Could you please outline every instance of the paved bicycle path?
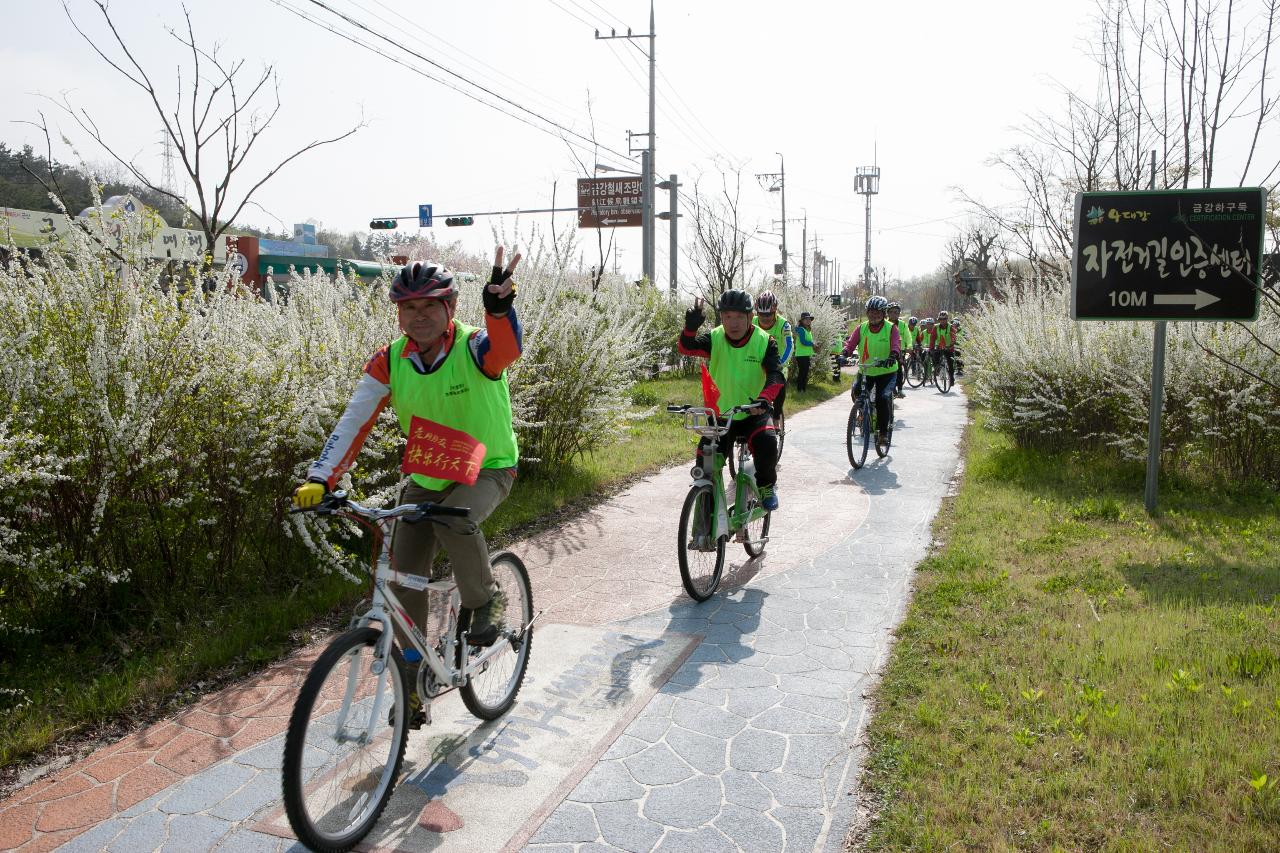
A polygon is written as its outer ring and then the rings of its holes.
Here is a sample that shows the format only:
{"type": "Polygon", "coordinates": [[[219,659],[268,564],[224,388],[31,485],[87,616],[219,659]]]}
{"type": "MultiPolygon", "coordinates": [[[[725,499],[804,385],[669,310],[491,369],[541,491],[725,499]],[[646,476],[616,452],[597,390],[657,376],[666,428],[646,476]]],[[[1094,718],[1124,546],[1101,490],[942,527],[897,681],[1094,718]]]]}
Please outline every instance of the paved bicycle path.
{"type": "MultiPolygon", "coordinates": [[[[927,550],[929,525],[955,466],[965,407],[957,391],[944,397],[931,390],[912,392],[901,402],[893,455],[851,473],[843,447],[847,395],[792,417],[780,483],[783,502],[764,558],[753,560],[731,545],[725,591],[700,606],[680,596],[674,549],[676,517],[688,483],[687,464],[665,470],[568,525],[514,546],[530,566],[536,605],[545,609],[526,684],[511,716],[480,727],[451,695],[437,702],[434,726],[411,736],[405,778],[365,849],[393,850],[790,850],[839,849],[852,813],[851,787],[865,708],[862,691],[884,657],[891,628],[903,615],[911,569],[927,550]]],[[[206,697],[193,709],[122,740],[0,802],[0,850],[296,850],[278,808],[280,743],[297,684],[322,646],[316,645],[238,685],[206,697]]]]}

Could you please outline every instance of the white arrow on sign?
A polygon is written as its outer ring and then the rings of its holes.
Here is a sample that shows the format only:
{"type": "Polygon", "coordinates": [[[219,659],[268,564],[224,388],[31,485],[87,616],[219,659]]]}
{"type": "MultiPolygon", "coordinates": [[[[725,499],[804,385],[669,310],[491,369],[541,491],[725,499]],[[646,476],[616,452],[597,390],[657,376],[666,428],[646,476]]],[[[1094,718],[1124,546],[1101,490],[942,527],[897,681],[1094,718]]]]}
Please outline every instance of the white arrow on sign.
{"type": "Polygon", "coordinates": [[[627,219],[615,219],[605,218],[601,220],[601,224],[606,226],[618,224],[623,224],[627,222],[627,219]]]}
{"type": "Polygon", "coordinates": [[[1199,310],[1220,300],[1221,298],[1197,288],[1195,295],[1187,294],[1154,294],[1154,304],[1187,305],[1194,305],[1195,309],[1199,310]]]}

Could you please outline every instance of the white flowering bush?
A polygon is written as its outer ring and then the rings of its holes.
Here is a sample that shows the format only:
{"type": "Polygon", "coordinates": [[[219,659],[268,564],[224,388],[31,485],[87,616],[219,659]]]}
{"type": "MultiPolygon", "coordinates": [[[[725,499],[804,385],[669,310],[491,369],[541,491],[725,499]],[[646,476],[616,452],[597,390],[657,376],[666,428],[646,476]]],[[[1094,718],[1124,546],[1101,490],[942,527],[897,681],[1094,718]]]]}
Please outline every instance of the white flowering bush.
{"type": "Polygon", "coordinates": [[[798,326],[800,314],[807,311],[815,316],[811,328],[814,340],[814,353],[811,365],[810,381],[825,381],[830,374],[829,355],[832,345],[843,344],[847,324],[842,311],[832,305],[828,297],[815,295],[807,289],[798,287],[787,287],[774,290],[780,301],[780,311],[794,326],[798,326]]]}
{"type": "MultiPolygon", "coordinates": [[[[1044,282],[1042,287],[1006,288],[1009,295],[1004,302],[987,301],[968,320],[963,353],[976,400],[990,410],[993,424],[1026,446],[1057,448],[1095,446],[1127,459],[1145,459],[1153,352],[1153,323],[1073,322],[1069,316],[1070,284],[1066,277],[1044,282]]],[[[1274,383],[1280,374],[1280,357],[1268,349],[1280,350],[1280,314],[1265,301],[1257,323],[1172,323],[1168,324],[1162,446],[1175,461],[1212,465],[1232,477],[1257,476],[1280,483],[1280,423],[1273,415],[1280,403],[1280,392],[1205,352],[1205,348],[1274,383]]]]}
{"type": "MultiPolygon", "coordinates": [[[[0,388],[9,404],[0,415],[0,631],[26,630],[60,613],[59,620],[106,614],[120,621],[153,618],[157,602],[260,589],[287,589],[315,563],[297,548],[299,542],[330,566],[341,567],[351,559],[337,543],[352,533],[314,518],[286,517],[286,498],[336,423],[368,357],[399,334],[386,286],[305,274],[292,277],[286,298],[265,302],[226,274],[200,274],[201,263],[176,268],[147,258],[139,229],[126,227],[121,247],[108,252],[89,234],[74,234],[67,246],[35,260],[15,251],[0,267],[0,388]]],[[[584,293],[582,282],[554,270],[522,264],[517,306],[525,328],[525,357],[511,371],[513,399],[523,451],[553,473],[575,455],[615,439],[631,411],[627,394],[642,364],[654,357],[646,293],[619,285],[584,293]]],[[[385,504],[397,493],[402,438],[389,408],[367,441],[352,481],[363,496],[385,504]]],[[[457,315],[466,322],[481,323],[480,281],[464,282],[457,315]]],[[[468,259],[479,275],[489,262],[468,259]]]]}

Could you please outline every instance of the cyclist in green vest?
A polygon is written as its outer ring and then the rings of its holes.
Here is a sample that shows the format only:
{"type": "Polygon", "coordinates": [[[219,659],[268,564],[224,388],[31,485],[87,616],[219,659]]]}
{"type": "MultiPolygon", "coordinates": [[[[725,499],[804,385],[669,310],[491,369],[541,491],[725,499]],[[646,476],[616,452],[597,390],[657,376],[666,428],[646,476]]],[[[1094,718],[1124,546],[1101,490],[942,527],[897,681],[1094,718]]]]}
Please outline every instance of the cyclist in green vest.
{"type": "Polygon", "coordinates": [[[813,314],[803,311],[795,329],[796,351],[795,358],[798,370],[797,383],[797,390],[803,393],[807,388],[811,359],[815,350],[812,328],[813,314]]]}
{"type": "MultiPolygon", "coordinates": [[[[910,331],[906,321],[900,319],[901,309],[900,303],[893,301],[888,304],[887,321],[898,330],[903,353],[911,347],[910,331]]],[[[895,383],[894,396],[898,398],[904,398],[905,378],[904,359],[900,358],[898,364],[897,375],[895,383]]]]}
{"type": "MultiPolygon", "coordinates": [[[[522,331],[513,304],[517,287],[512,275],[522,257],[517,253],[504,269],[502,247],[497,249],[490,281],[483,290],[484,329],[475,328],[454,319],[457,295],[453,272],[431,261],[404,266],[391,285],[390,298],[396,304],[402,336],[373,355],[333,433],[308,471],[308,480],[294,491],[293,503],[300,508],[315,506],[351,466],[383,407],[390,403],[407,437],[414,417],[463,433],[484,445],[479,471],[462,472],[452,479],[414,473],[401,494],[400,503],[430,502],[471,508],[466,518],[441,518],[442,524],[396,524],[392,546],[396,568],[410,574],[428,576],[439,544],[448,553],[463,606],[469,614],[468,642],[477,646],[493,645],[507,601],[491,576],[487,544],[479,526],[509,494],[515,479],[518,456],[506,370],[522,353],[522,331]]],[[[429,609],[427,591],[398,586],[396,592],[415,624],[426,624],[429,609]]],[[[416,652],[402,637],[400,647],[416,655],[409,663],[417,663],[416,652]]],[[[412,716],[415,726],[421,723],[417,702],[412,716]]]]}
{"type": "Polygon", "coordinates": [[[753,402],[759,404],[757,414],[741,413],[735,415],[729,432],[721,439],[720,452],[728,454],[736,437],[745,436],[754,459],[756,483],[759,487],[762,506],[771,512],[780,506],[776,489],[777,443],[774,425],[770,419],[773,402],[784,386],[776,340],[752,323],[753,303],[749,294],[742,290],[728,290],[721,294],[718,304],[721,324],[705,334],[698,334],[705,319],[700,298],[686,313],[685,325],[678,342],[678,351],[683,355],[707,359],[709,364],[704,375],[704,396],[708,405],[722,411],[753,402]]]}
{"type": "Polygon", "coordinates": [[[887,429],[891,418],[893,390],[897,379],[897,364],[901,359],[901,339],[896,326],[885,321],[889,302],[882,296],[877,295],[869,298],[865,304],[866,320],[849,337],[844,346],[844,354],[848,356],[857,355],[856,361],[863,365],[853,389],[855,398],[860,398],[865,391],[864,380],[872,386],[870,390],[875,394],[877,423],[881,442],[887,438],[887,429]],[[896,364],[886,367],[874,367],[870,363],[891,358],[896,364]]]}
{"type": "Polygon", "coordinates": [[[944,310],[939,312],[937,323],[931,334],[929,346],[934,363],[935,370],[940,368],[941,362],[945,357],[950,380],[953,384],[955,371],[954,354],[955,344],[953,331],[948,312],[944,310]]]}
{"type": "Polygon", "coordinates": [[[752,322],[767,333],[776,342],[779,355],[779,370],[784,379],[784,384],[773,405],[773,416],[775,424],[781,419],[786,396],[786,377],[789,364],[794,352],[794,336],[792,326],[786,318],[777,313],[778,301],[772,291],[764,290],[757,296],[755,304],[756,315],[752,322]]]}

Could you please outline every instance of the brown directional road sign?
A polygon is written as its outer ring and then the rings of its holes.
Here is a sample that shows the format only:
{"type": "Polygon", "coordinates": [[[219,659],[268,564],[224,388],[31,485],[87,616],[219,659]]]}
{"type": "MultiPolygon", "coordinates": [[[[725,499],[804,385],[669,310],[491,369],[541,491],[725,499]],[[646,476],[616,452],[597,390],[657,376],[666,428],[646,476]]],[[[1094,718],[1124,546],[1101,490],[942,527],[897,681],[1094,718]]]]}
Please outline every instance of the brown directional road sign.
{"type": "Polygon", "coordinates": [[[578,211],[578,227],[586,228],[640,227],[643,220],[643,183],[640,177],[624,177],[620,178],[581,178],[577,180],[578,211]]]}

